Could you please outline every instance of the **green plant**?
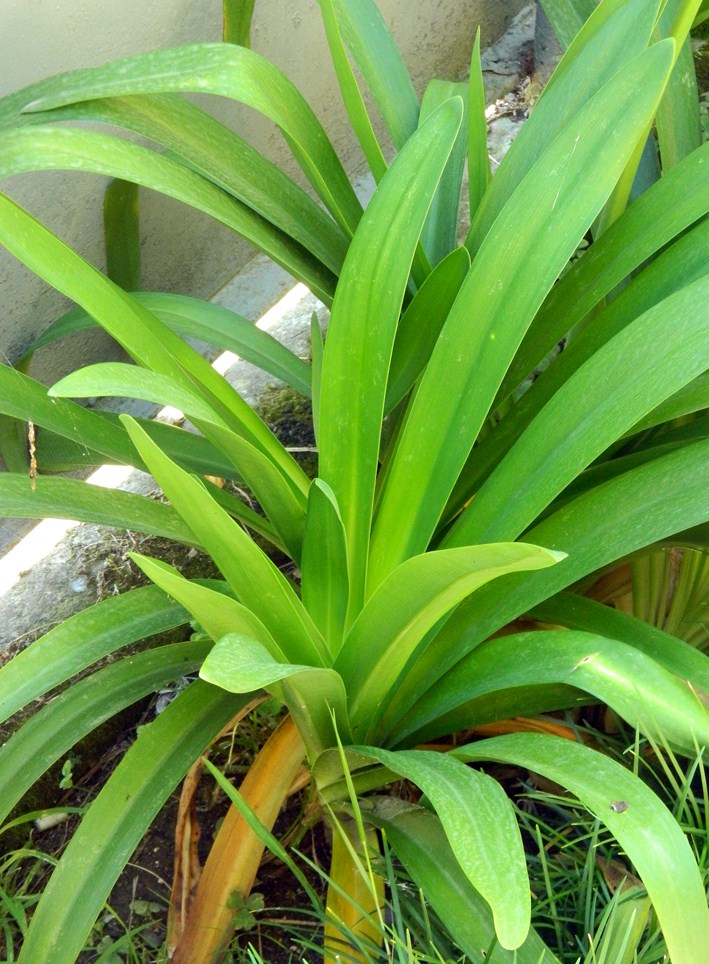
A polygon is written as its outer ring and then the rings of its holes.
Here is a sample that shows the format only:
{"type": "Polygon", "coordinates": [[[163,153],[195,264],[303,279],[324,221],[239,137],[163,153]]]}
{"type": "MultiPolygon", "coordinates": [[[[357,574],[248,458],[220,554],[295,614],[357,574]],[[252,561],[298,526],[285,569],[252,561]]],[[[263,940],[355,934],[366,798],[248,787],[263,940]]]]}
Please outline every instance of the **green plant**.
{"type": "MultiPolygon", "coordinates": [[[[707,656],[666,632],[572,592],[631,558],[664,545],[706,547],[708,290],[706,149],[677,135],[691,105],[666,112],[678,49],[699,6],[698,1],[604,0],[583,26],[494,178],[489,173],[477,42],[469,85],[430,84],[420,108],[401,60],[373,3],[321,0],[322,12],[347,111],[379,187],[364,213],[321,127],[292,86],[255,52],[228,44],[181,48],[40,82],[0,103],[2,174],[66,165],[102,172],[163,191],[204,210],[255,242],[332,307],[326,343],[314,324],[310,368],[232,314],[175,296],[122,291],[7,198],[0,198],[0,240],[24,263],[78,304],[42,341],[99,323],[136,363],[89,366],[46,390],[20,371],[0,369],[0,410],[77,443],[71,461],[37,439],[40,471],[103,458],[148,468],[171,505],[123,493],[107,498],[82,482],[16,473],[0,479],[0,509],[9,516],[63,515],[158,533],[204,549],[219,567],[225,582],[189,581],[164,562],[133,556],[155,585],[101,603],[47,634],[0,672],[5,716],[103,656],[151,633],[195,619],[208,638],[151,650],[95,672],[43,708],[1,749],[0,802],[5,813],[39,774],[97,722],[177,676],[201,673],[139,737],[87,813],[34,912],[20,960],[73,961],[122,866],[163,801],[214,736],[264,688],[286,705],[291,714],[267,742],[240,790],[252,810],[230,810],[210,856],[172,961],[210,961],[221,954],[233,924],[230,896],[250,891],[264,842],[249,830],[249,812],[269,827],[306,759],[323,808],[338,812],[351,798],[404,777],[421,788],[430,805],[403,816],[362,811],[362,819],[385,828],[392,847],[471,961],[495,941],[497,960],[557,960],[533,928],[523,848],[512,803],[484,767],[493,760],[529,768],[570,789],[617,837],[648,891],[670,955],[676,961],[700,960],[709,942],[709,914],[699,869],[676,821],[642,780],[599,751],[546,733],[518,732],[456,745],[444,754],[424,743],[478,725],[602,700],[645,734],[691,755],[709,739],[707,656]],[[181,337],[186,332],[251,355],[311,398],[320,463],[312,481],[242,399],[181,337]],[[195,90],[233,97],[261,110],[279,126],[324,209],[234,135],[178,94],[195,90]],[[67,399],[95,395],[133,397],[180,407],[200,431],[197,436],[158,424],[89,413],[67,399]],[[388,166],[363,106],[345,44],[378,105],[398,154],[388,166]],[[169,149],[167,155],[74,124],[90,118],[136,131],[169,149]],[[239,523],[286,552],[303,573],[300,587],[287,580],[239,523]],[[467,156],[472,219],[464,247],[455,244],[463,163],[467,156]],[[262,515],[199,476],[239,478],[253,491],[262,515]],[[644,150],[657,111],[664,175],[653,183],[644,150]],[[589,231],[593,242],[568,271],[566,265],[589,231]],[[627,207],[640,164],[646,189],[627,207]]],[[[367,853],[353,840],[334,849],[331,884],[360,904],[367,853]]],[[[7,461],[26,469],[25,452],[9,441],[7,461]]],[[[135,278],[134,259],[114,255],[124,278],[135,278]]],[[[358,840],[374,839],[362,821],[358,840]]]]}

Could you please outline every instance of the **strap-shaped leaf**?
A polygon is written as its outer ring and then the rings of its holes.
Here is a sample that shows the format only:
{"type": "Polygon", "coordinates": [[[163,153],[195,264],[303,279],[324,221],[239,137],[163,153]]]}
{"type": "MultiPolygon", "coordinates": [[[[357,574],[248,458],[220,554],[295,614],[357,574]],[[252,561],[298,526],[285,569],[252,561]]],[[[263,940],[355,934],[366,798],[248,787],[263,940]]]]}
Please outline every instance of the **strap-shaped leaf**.
{"type": "MultiPolygon", "coordinates": [[[[0,99],[0,127],[11,128],[52,121],[87,120],[119,126],[139,134],[165,147],[189,166],[253,209],[276,229],[275,240],[278,245],[281,232],[291,238],[310,252],[336,275],[343,261],[347,245],[347,236],[325,211],[284,173],[244,140],[178,94],[122,96],[90,101],[56,109],[51,115],[20,113],[25,104],[45,92],[53,84],[51,78],[37,83],[15,94],[0,99]]],[[[266,241],[269,229],[266,222],[266,241]]],[[[262,249],[268,253],[268,244],[262,249]]]]}
{"type": "Polygon", "coordinates": [[[443,102],[454,97],[460,97],[465,108],[460,129],[431,205],[421,238],[421,243],[431,265],[435,266],[455,249],[457,239],[462,181],[468,143],[468,108],[467,104],[468,84],[432,80],[425,89],[418,123],[423,123],[443,102]]]}
{"type": "Polygon", "coordinates": [[[347,686],[353,731],[360,739],[372,740],[388,700],[396,690],[399,676],[430,630],[440,619],[463,599],[489,581],[511,572],[542,568],[556,564],[561,557],[538,547],[517,543],[509,543],[430,552],[407,560],[390,575],[371,597],[353,625],[334,664],[347,686]]]}
{"type": "MultiPolygon", "coordinates": [[[[675,42],[675,55],[672,71],[656,114],[655,127],[658,133],[658,140],[665,141],[664,149],[660,144],[660,152],[666,154],[668,163],[663,160],[663,168],[667,170],[686,153],[700,146],[699,107],[692,53],[689,48],[688,37],[689,29],[700,0],[668,0],[660,5],[655,39],[670,38],[675,42]],[[694,123],[693,133],[687,126],[687,120],[694,123]]],[[[636,149],[597,223],[593,232],[597,235],[601,233],[623,213],[630,199],[638,176],[638,168],[652,129],[648,126],[647,132],[637,144],[636,149]]]]}
{"type": "Polygon", "coordinates": [[[113,716],[142,698],[151,694],[182,676],[196,672],[212,644],[203,642],[174,644],[127,657],[74,684],[37,712],[0,747],[0,823],[36,781],[84,737],[113,716]]]}
{"type": "Polygon", "coordinates": [[[702,411],[709,408],[709,373],[705,372],[690,382],[680,390],[654,408],[629,431],[626,435],[635,434],[692,413],[702,411]]]}
{"type": "Polygon", "coordinates": [[[516,538],[573,478],[657,405],[709,368],[709,276],[704,277],[660,302],[625,327],[598,350],[560,388],[475,494],[475,499],[456,522],[443,544],[449,546],[516,538]],[[662,345],[662,351],[648,351],[648,345],[662,345]],[[525,486],[520,492],[519,479],[524,475],[525,486]]]}
{"type": "Polygon", "coordinates": [[[558,960],[532,928],[523,945],[510,953],[497,944],[493,920],[489,907],[461,870],[450,847],[440,821],[431,811],[392,797],[379,797],[364,814],[366,820],[385,832],[387,841],[416,884],[423,892],[458,948],[465,952],[471,961],[483,960],[482,954],[494,945],[494,951],[490,959],[501,964],[557,964],[558,960]]]}
{"type": "Polygon", "coordinates": [[[342,35],[356,65],[371,92],[391,135],[395,147],[400,151],[416,128],[418,119],[419,105],[408,71],[374,0],[333,0],[333,4],[342,35]]]}
{"type": "Polygon", "coordinates": [[[37,478],[33,487],[28,476],[3,473],[0,479],[0,517],[37,519],[54,518],[72,520],[133,530],[163,537],[194,546],[199,546],[199,542],[191,530],[170,507],[143,496],[114,489],[108,499],[105,489],[78,480],[55,478],[37,478]]]}
{"type": "MultiPolygon", "coordinates": [[[[275,338],[246,318],[220,305],[183,295],[159,292],[132,292],[133,298],[149,310],[179,336],[197,339],[225,351],[229,351],[280,379],[305,396],[309,396],[311,375],[309,366],[275,338]]],[[[87,330],[96,324],[81,308],[74,308],[51,324],[32,345],[31,353],[65,336],[87,330]]]]}
{"type": "Polygon", "coordinates": [[[339,160],[315,115],[290,81],[272,64],[251,50],[228,44],[197,44],[148,53],[92,69],[73,71],[55,78],[44,89],[43,93],[25,106],[27,112],[44,111],[81,101],[143,93],[192,92],[216,94],[239,101],[259,111],[279,126],[304,173],[338,222],[349,234],[353,231],[361,213],[361,208],[339,160]]]}
{"type": "Polygon", "coordinates": [[[384,413],[389,415],[413,386],[427,364],[441,330],[470,266],[470,259],[466,249],[461,247],[449,254],[431,271],[401,316],[395,338],[385,400],[384,413]]]}
{"type": "Polygon", "coordinates": [[[699,223],[655,258],[604,310],[589,316],[564,349],[538,377],[512,408],[472,452],[459,479],[447,510],[447,515],[456,513],[511,448],[515,441],[566,381],[606,343],[641,314],[692,282],[707,275],[707,258],[709,254],[709,221],[699,223]]]}
{"type": "Polygon", "coordinates": [[[578,261],[574,263],[548,294],[508,371],[500,391],[501,398],[514,390],[563,336],[581,320],[610,292],[637,268],[709,210],[709,187],[703,175],[709,154],[708,143],[685,158],[631,204],[621,218],[612,224],[578,261]]]}
{"type": "Polygon", "coordinates": [[[424,219],[457,133],[461,115],[461,104],[449,100],[418,130],[390,168],[369,205],[351,245],[334,300],[323,361],[319,414],[320,475],[335,493],[344,524],[350,557],[351,614],[356,614],[363,600],[370,521],[379,453],[379,441],[388,370],[397,323],[408,280],[409,272],[424,219]]]}
{"type": "Polygon", "coordinates": [[[173,599],[181,604],[215,642],[228,633],[238,632],[256,639],[278,660],[286,659],[266,628],[256,615],[229,595],[202,583],[187,579],[174,567],[162,561],[136,553],[129,553],[130,557],[151,580],[173,599]]]}
{"type": "Polygon", "coordinates": [[[702,145],[702,138],[699,95],[694,64],[694,55],[691,40],[688,35],[681,44],[677,60],[656,118],[658,141],[663,171],[668,171],[684,157],[702,145]]]}
{"type": "Polygon", "coordinates": [[[530,895],[523,846],[511,803],[499,784],[490,776],[464,766],[450,756],[419,750],[393,752],[367,746],[354,746],[353,751],[372,758],[385,765],[388,769],[413,782],[426,794],[438,816],[455,857],[469,881],[490,905],[499,942],[506,950],[520,947],[527,937],[530,925],[530,895]],[[505,855],[504,861],[499,859],[500,853],[505,855]]]}
{"type": "Polygon", "coordinates": [[[132,418],[122,415],[122,420],[139,452],[175,509],[199,539],[223,574],[239,601],[254,613],[264,624],[282,650],[291,660],[317,666],[326,663],[324,643],[292,587],[268,557],[236,522],[211,498],[202,482],[172,463],[132,418]]]}
{"type": "Polygon", "coordinates": [[[121,178],[161,192],[200,210],[266,250],[273,259],[313,287],[314,292],[328,300],[332,289],[332,278],[329,271],[319,266],[315,259],[282,233],[276,231],[248,206],[176,160],[121,138],[82,129],[45,124],[41,126],[27,127],[4,132],[0,152],[0,175],[4,177],[27,171],[50,170],[83,170],[121,178]]]}
{"type": "Polygon", "coordinates": [[[66,395],[75,397],[112,396],[143,399],[162,405],[175,405],[201,427],[212,443],[228,457],[257,498],[273,525],[280,539],[295,561],[299,561],[305,523],[305,496],[291,487],[273,462],[255,447],[225,426],[218,413],[195,392],[174,383],[166,376],[131,365],[120,363],[103,363],[83,368],[67,376],[51,388],[49,395],[66,395]]]}
{"type": "Polygon", "coordinates": [[[543,622],[561,625],[572,629],[598,633],[623,642],[649,656],[677,676],[688,681],[705,692],[709,692],[709,660],[705,654],[677,637],[627,613],[616,610],[586,597],[570,593],[561,593],[542,602],[531,611],[530,616],[543,622]]]}
{"type": "MultiPolygon", "coordinates": [[[[116,414],[89,410],[65,399],[49,398],[46,387],[9,366],[0,366],[0,411],[23,422],[29,419],[50,432],[37,432],[37,457],[40,471],[63,471],[110,462],[145,469],[116,414]]],[[[169,456],[201,474],[217,474],[227,478],[241,479],[231,463],[203,437],[166,424],[148,420],[138,420],[148,434],[157,441],[169,456]]],[[[267,520],[220,489],[218,496],[228,511],[272,541],[277,538],[267,520]]],[[[25,431],[21,431],[22,446],[26,449],[25,431]]],[[[19,463],[25,475],[28,470],[26,463],[19,463]]]]}
{"type": "Polygon", "coordinates": [[[267,689],[286,702],[300,733],[309,759],[314,762],[323,751],[336,745],[338,736],[349,739],[349,730],[346,693],[341,677],[332,669],[277,661],[258,640],[239,633],[229,633],[217,642],[200,668],[200,678],[231,692],[241,693],[267,689]]]}
{"type": "Polygon", "coordinates": [[[526,767],[568,788],[608,827],[636,868],[650,896],[666,942],[670,958],[675,961],[701,961],[709,944],[709,917],[703,883],[689,845],[674,817],[643,782],[618,764],[597,752],[570,741],[539,734],[516,734],[486,740],[454,752],[458,758],[473,761],[493,760],[526,767]]]}
{"type": "Polygon", "coordinates": [[[349,597],[349,580],[347,566],[346,536],[337,504],[331,489],[321,479],[315,478],[310,488],[301,568],[302,574],[302,597],[304,605],[321,633],[332,657],[338,652],[342,642],[349,597]]]}
{"type": "Polygon", "coordinates": [[[223,40],[228,43],[232,43],[247,47],[250,45],[251,24],[256,0],[223,0],[223,40]]]}
{"type": "MultiPolygon", "coordinates": [[[[614,478],[573,499],[525,534],[526,539],[568,553],[567,558],[549,570],[508,576],[503,583],[485,586],[459,606],[415,665],[400,694],[400,713],[431,687],[438,678],[490,635],[526,611],[587,575],[628,555],[677,533],[704,524],[709,517],[706,493],[709,482],[709,441],[704,439],[670,452],[614,478]]],[[[704,545],[707,535],[701,531],[695,536],[704,545]]]]}
{"type": "Polygon", "coordinates": [[[131,643],[185,624],[189,618],[187,612],[155,587],[133,589],[117,597],[111,597],[67,619],[34,642],[0,669],[0,722],[5,720],[31,701],[41,696],[101,658],[131,643]]]}
{"type": "Polygon", "coordinates": [[[319,0],[320,7],[331,57],[336,72],[341,94],[352,129],[355,133],[376,183],[380,181],[387,169],[387,164],[373,128],[355,76],[346,52],[336,12],[335,0],[319,0]]]}
{"type": "Polygon", "coordinates": [[[0,365],[0,412],[23,421],[31,418],[33,422],[77,443],[98,451],[109,460],[125,464],[135,464],[129,440],[121,426],[68,400],[49,398],[46,387],[23,373],[6,365],[0,365]]]}
{"type": "Polygon", "coordinates": [[[194,762],[221,730],[248,701],[250,696],[237,697],[197,680],[177,697],[155,721],[140,729],[137,739],[88,811],[49,881],[36,908],[18,960],[25,964],[50,960],[59,964],[74,964],[113,885],[161,807],[194,762]],[[111,847],[99,846],[98,842],[109,840],[111,847]]]}
{"type": "Polygon", "coordinates": [[[106,263],[106,273],[109,278],[125,290],[134,291],[141,289],[141,264],[140,231],[138,208],[138,186],[128,181],[117,179],[109,183],[104,195],[103,208],[106,263]]]}
{"type": "Polygon", "coordinates": [[[539,305],[605,200],[646,124],[652,116],[672,62],[672,41],[665,41],[640,54],[576,114],[521,183],[491,227],[456,300],[410,406],[380,499],[370,552],[370,592],[400,561],[425,549],[486,416],[501,381],[539,305]]]}
{"type": "Polygon", "coordinates": [[[254,494],[273,527],[281,544],[295,563],[300,564],[306,519],[306,496],[302,489],[295,490],[284,477],[277,465],[257,448],[235,433],[218,425],[209,425],[208,430],[203,428],[213,443],[227,455],[254,494]]]}
{"type": "Polygon", "coordinates": [[[232,428],[270,457],[296,491],[307,481],[299,466],[258,416],[224,378],[194,349],[163,324],[144,307],[107,279],[20,207],[4,195],[0,195],[0,239],[14,255],[59,291],[78,303],[142,366],[173,378],[176,383],[199,392],[232,428]]]}
{"type": "Polygon", "coordinates": [[[466,244],[473,254],[478,249],[494,221],[523,179],[553,141],[573,118],[613,76],[647,47],[659,4],[657,0],[605,0],[595,11],[575,38],[553,74],[544,92],[501,163],[472,223],[466,244]]]}
{"type": "Polygon", "coordinates": [[[553,27],[559,41],[564,48],[568,47],[591,15],[595,9],[594,0],[541,0],[543,8],[553,27]]]}
{"type": "MultiPolygon", "coordinates": [[[[478,647],[436,684],[399,725],[402,743],[421,742],[432,737],[489,721],[482,716],[493,692],[560,684],[589,693],[613,708],[621,717],[655,741],[664,740],[692,756],[697,748],[709,743],[709,694],[700,690],[694,680],[681,680],[646,654],[623,643],[592,633],[556,630],[517,634],[490,640],[478,647]]],[[[549,710],[567,708],[563,706],[548,706],[549,710]]]]}
{"type": "Polygon", "coordinates": [[[223,424],[219,415],[208,402],[189,387],[175,383],[168,375],[146,370],[135,365],[116,362],[107,362],[85,366],[66,376],[52,386],[48,393],[50,397],[90,398],[97,396],[132,398],[151,402],[160,406],[173,405],[190,418],[223,424]]]}
{"type": "Polygon", "coordinates": [[[468,98],[468,138],[467,153],[469,208],[471,221],[475,217],[491,178],[490,161],[488,154],[486,108],[486,96],[484,88],[480,55],[480,30],[478,27],[471,56],[468,98]]]}

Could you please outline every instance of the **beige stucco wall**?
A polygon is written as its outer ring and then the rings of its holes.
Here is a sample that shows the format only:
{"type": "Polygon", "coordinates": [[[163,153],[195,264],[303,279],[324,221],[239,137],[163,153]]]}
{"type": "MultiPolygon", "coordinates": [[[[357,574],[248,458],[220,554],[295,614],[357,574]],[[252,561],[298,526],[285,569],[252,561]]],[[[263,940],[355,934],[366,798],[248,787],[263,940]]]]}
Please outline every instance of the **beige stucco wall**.
{"type": "MultiPolygon", "coordinates": [[[[220,39],[221,3],[217,0],[11,0],[0,0],[0,34],[3,40],[3,68],[0,72],[0,93],[7,93],[61,70],[106,63],[110,59],[182,43],[220,39]]],[[[142,192],[144,288],[210,296],[253,254],[246,245],[221,226],[171,200],[142,192]]],[[[465,71],[476,24],[481,24],[484,44],[498,37],[524,0],[380,0],[380,7],[420,88],[431,75],[458,77],[465,71]]],[[[356,170],[361,161],[344,121],[315,0],[257,0],[252,39],[254,48],[277,63],[299,87],[323,121],[348,169],[356,170]]],[[[95,264],[102,266],[101,199],[106,180],[87,174],[52,172],[10,178],[1,186],[95,264]]],[[[14,359],[63,308],[65,302],[0,249],[0,361],[14,359]]],[[[274,158],[289,166],[289,155],[278,132],[254,114],[214,98],[214,111],[274,158]]],[[[106,351],[106,342],[99,339],[76,346],[84,353],[80,359],[68,351],[44,353],[33,373],[49,382],[67,370],[106,351]]]]}

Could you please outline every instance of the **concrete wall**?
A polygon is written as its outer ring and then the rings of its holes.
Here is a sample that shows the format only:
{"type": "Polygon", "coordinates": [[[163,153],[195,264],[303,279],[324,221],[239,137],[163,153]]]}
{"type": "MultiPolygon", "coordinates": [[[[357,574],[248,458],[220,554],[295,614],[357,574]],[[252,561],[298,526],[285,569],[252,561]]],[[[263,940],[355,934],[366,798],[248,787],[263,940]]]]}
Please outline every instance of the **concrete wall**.
{"type": "MultiPolygon", "coordinates": [[[[101,64],[118,57],[188,42],[218,40],[221,27],[220,0],[18,0],[0,0],[0,28],[4,51],[0,95],[62,70],[101,64]]],[[[142,242],[145,288],[211,296],[254,252],[227,230],[174,201],[142,192],[142,242]]],[[[380,0],[380,6],[420,89],[431,75],[457,77],[465,72],[476,24],[481,24],[483,44],[500,36],[524,0],[380,0]]],[[[328,131],[349,170],[355,171],[362,162],[347,129],[326,48],[316,0],[256,0],[252,46],[280,66],[306,96],[328,131]]],[[[106,180],[87,174],[47,172],[8,179],[1,187],[99,267],[103,265],[101,199],[106,180]]],[[[13,361],[66,305],[61,299],[6,253],[0,250],[0,361],[13,361]]],[[[209,107],[266,153],[290,169],[291,161],[280,134],[256,115],[214,98],[209,107]]],[[[76,366],[111,352],[102,335],[70,349],[44,353],[31,373],[49,383],[76,366]]]]}

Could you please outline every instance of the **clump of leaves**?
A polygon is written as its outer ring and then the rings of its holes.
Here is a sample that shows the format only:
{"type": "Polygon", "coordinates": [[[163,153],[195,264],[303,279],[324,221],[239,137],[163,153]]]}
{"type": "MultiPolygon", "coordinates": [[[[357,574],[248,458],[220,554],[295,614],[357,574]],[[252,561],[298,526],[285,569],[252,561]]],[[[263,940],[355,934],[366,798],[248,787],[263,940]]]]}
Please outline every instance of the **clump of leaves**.
{"type": "Polygon", "coordinates": [[[97,722],[177,677],[200,674],[140,736],[89,809],[34,912],[20,960],[74,961],[110,887],[162,802],[223,726],[265,689],[291,712],[266,743],[240,787],[249,807],[229,811],[173,946],[175,963],[218,960],[233,928],[232,893],[249,893],[264,844],[257,826],[270,827],[293,784],[311,778],[323,810],[346,811],[354,798],[404,778],[422,790],[428,806],[361,808],[358,836],[333,849],[331,894],[350,895],[353,960],[365,960],[380,885],[367,889],[371,827],[378,827],[471,961],[494,943],[500,960],[553,961],[558,958],[534,929],[524,850],[513,804],[485,766],[496,762],[529,769],[570,790],[615,835],[647,891],[671,957],[699,961],[709,945],[709,913],[700,869],[678,822],[644,782],[602,752],[527,723],[528,716],[602,700],[646,736],[691,756],[709,741],[707,657],[675,636],[573,591],[611,579],[628,557],[670,545],[706,549],[708,308],[706,148],[686,124],[692,92],[679,69],[699,0],[604,0],[584,23],[496,175],[489,178],[478,43],[468,85],[430,84],[420,106],[405,68],[373,2],[322,0],[321,9],[345,104],[379,188],[363,211],[321,126],[290,82],[255,52],[232,44],[187,46],[43,81],[0,102],[1,174],[66,165],[108,173],[164,192],[205,211],[259,245],[331,307],[327,341],[314,324],[310,366],[231,313],[172,295],[124,292],[10,200],[0,196],[0,239],[11,252],[78,304],[42,341],[99,323],[136,363],[89,366],[46,390],[23,372],[0,369],[1,410],[77,443],[74,462],[106,458],[149,469],[169,500],[166,506],[124,492],[106,496],[79,481],[10,473],[0,481],[0,506],[6,515],[68,515],[168,536],[210,554],[224,580],[189,580],[171,566],[140,554],[132,557],[154,584],[105,601],[54,630],[2,669],[2,713],[10,714],[80,669],[136,640],[194,618],[205,634],[190,643],[161,647],[101,669],[43,708],[1,751],[0,807],[11,807],[42,771],[97,722]],[[258,360],[312,399],[319,468],[312,481],[242,398],[182,338],[188,333],[258,360]],[[180,94],[197,90],[241,100],[276,122],[323,206],[180,94]],[[87,412],[68,399],[96,395],[134,397],[182,409],[198,435],[150,422],[87,412]],[[369,123],[347,49],[384,118],[397,154],[388,164],[369,123]],[[88,118],[142,133],[168,154],[75,124],[88,118]],[[287,554],[302,575],[299,586],[277,569],[247,529],[287,554]],[[464,246],[456,244],[463,167],[467,159],[471,219],[464,246]],[[244,480],[263,511],[245,505],[204,477],[244,480]],[[497,735],[477,740],[474,728],[521,717],[497,735]],[[471,736],[442,753],[437,742],[462,729],[471,736]],[[591,231],[592,244],[568,271],[566,264],[591,231]]]}

